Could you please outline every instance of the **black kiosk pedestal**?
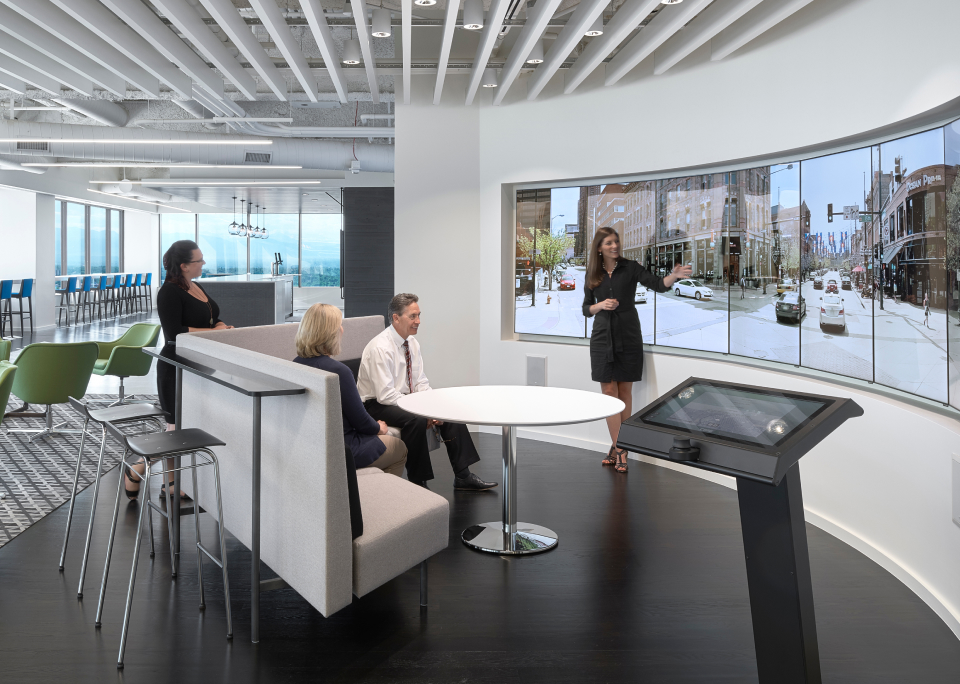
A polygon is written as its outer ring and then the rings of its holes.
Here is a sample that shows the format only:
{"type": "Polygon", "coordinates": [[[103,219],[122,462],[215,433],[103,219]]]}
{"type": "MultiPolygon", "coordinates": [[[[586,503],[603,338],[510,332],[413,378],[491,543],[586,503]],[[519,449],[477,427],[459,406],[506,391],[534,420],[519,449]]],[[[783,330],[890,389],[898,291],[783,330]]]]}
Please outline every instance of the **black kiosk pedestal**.
{"type": "Polygon", "coordinates": [[[798,459],[848,419],[862,415],[863,411],[853,400],[690,378],[624,422],[617,441],[620,448],[736,477],[759,678],[761,684],[820,683],[821,675],[798,459]]]}

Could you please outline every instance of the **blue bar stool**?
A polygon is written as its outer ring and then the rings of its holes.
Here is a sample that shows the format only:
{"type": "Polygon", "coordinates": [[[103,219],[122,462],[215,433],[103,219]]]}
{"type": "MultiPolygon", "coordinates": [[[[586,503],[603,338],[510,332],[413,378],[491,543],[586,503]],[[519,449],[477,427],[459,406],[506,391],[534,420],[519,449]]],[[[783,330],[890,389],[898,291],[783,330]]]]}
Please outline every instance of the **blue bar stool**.
{"type": "Polygon", "coordinates": [[[93,282],[93,277],[89,275],[83,277],[82,289],[78,294],[75,316],[75,324],[78,324],[82,311],[84,323],[86,321],[86,312],[89,307],[92,322],[95,303],[92,299],[91,293],[93,282]]]}
{"type": "Polygon", "coordinates": [[[144,286],[144,290],[141,296],[146,299],[147,307],[148,311],[152,312],[153,308],[152,301],[152,272],[145,273],[144,286]]]}
{"type": "Polygon", "coordinates": [[[134,274],[131,273],[126,275],[125,281],[123,285],[122,293],[121,314],[124,304],[126,307],[127,313],[131,313],[131,310],[134,274]]]}
{"type": "Polygon", "coordinates": [[[60,295],[60,303],[55,307],[58,312],[58,327],[60,324],[61,316],[65,310],[67,325],[69,328],[70,307],[75,305],[77,282],[77,277],[72,276],[67,279],[67,286],[63,289],[55,291],[60,295]]]}
{"type": "Polygon", "coordinates": [[[111,285],[112,295],[110,302],[112,311],[111,315],[115,316],[119,314],[119,310],[123,275],[114,275],[112,286],[111,285]]]}
{"type": "Polygon", "coordinates": [[[103,316],[103,306],[107,303],[108,295],[112,287],[112,279],[110,276],[102,275],[99,279],[96,302],[97,315],[99,320],[102,320],[103,316]]]}
{"type": "Polygon", "coordinates": [[[10,322],[10,333],[13,334],[14,330],[12,306],[11,302],[12,296],[13,280],[2,280],[0,283],[0,337],[6,336],[5,325],[8,318],[10,322]]]}
{"type": "Polygon", "coordinates": [[[27,278],[22,280],[19,292],[12,294],[12,299],[18,300],[21,326],[21,335],[23,335],[24,329],[24,318],[25,314],[24,305],[24,300],[26,300],[29,307],[26,313],[26,317],[30,320],[32,334],[34,331],[34,325],[32,313],[32,293],[34,282],[34,278],[27,278]]]}
{"type": "Polygon", "coordinates": [[[139,273],[135,275],[135,279],[131,293],[131,303],[136,311],[142,311],[141,302],[141,291],[143,284],[143,274],[139,273]]]}

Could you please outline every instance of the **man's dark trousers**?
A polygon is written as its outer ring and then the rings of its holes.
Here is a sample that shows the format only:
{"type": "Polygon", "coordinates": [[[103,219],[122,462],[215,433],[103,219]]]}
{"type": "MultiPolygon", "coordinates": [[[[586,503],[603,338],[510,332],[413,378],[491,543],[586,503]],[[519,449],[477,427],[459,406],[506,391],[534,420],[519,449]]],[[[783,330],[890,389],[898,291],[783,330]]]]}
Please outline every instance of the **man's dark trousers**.
{"type": "MultiPolygon", "coordinates": [[[[406,466],[409,481],[422,482],[434,479],[427,438],[427,419],[410,413],[395,405],[384,405],[371,398],[363,404],[370,415],[376,420],[382,420],[389,426],[397,428],[401,431],[401,439],[408,449],[406,466]]],[[[438,426],[441,436],[444,441],[453,471],[456,473],[478,462],[480,458],[466,425],[457,423],[446,422],[438,426]]]]}

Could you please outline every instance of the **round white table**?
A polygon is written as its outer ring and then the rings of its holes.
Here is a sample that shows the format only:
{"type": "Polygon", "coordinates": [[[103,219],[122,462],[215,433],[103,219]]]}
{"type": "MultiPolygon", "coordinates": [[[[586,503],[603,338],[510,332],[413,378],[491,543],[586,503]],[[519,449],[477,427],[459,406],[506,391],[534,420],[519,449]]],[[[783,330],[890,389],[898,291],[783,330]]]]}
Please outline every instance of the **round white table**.
{"type": "Polygon", "coordinates": [[[432,390],[403,396],[398,403],[401,408],[413,414],[436,420],[483,425],[502,426],[503,481],[502,486],[502,520],[473,525],[462,532],[461,538],[465,544],[477,550],[504,555],[518,555],[538,553],[554,548],[559,540],[556,533],[542,526],[517,521],[517,467],[516,430],[518,426],[538,426],[571,424],[596,421],[621,412],[625,406],[619,399],[594,392],[550,387],[516,386],[468,386],[432,390]]]}

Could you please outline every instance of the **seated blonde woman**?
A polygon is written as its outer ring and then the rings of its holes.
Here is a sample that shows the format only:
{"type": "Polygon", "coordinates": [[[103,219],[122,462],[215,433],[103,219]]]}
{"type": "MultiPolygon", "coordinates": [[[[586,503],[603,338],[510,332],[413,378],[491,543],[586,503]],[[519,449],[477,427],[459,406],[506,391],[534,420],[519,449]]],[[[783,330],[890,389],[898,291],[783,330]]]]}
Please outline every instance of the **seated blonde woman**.
{"type": "Polygon", "coordinates": [[[311,306],[306,312],[300,324],[295,340],[298,355],[293,361],[338,375],[343,419],[345,446],[351,450],[357,468],[376,467],[390,474],[401,476],[406,463],[407,449],[403,442],[398,438],[387,435],[387,425],[382,421],[376,421],[367,412],[363,405],[352,374],[348,367],[331,357],[340,353],[343,330],[341,310],[331,305],[318,303],[311,306]]]}

